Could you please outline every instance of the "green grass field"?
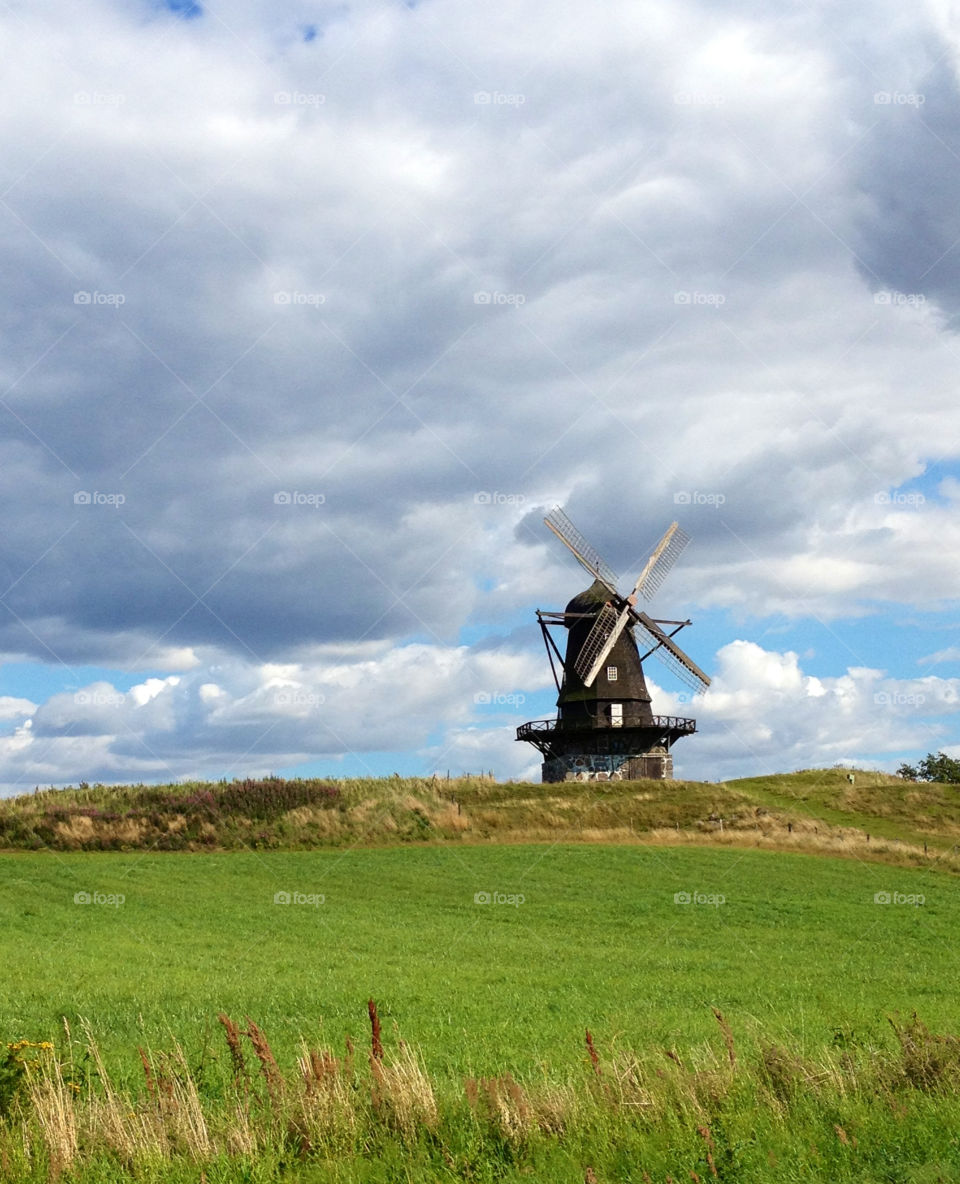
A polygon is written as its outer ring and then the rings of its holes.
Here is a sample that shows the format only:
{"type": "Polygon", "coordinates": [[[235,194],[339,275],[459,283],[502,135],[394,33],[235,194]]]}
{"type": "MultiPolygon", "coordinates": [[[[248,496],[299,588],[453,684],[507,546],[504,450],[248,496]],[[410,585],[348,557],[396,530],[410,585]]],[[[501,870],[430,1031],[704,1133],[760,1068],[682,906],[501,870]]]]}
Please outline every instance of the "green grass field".
{"type": "Polygon", "coordinates": [[[941,852],[952,836],[952,787],[928,791],[920,818],[899,789],[879,777],[872,795],[827,773],[729,787],[681,787],[659,797],[624,786],[580,801],[581,819],[557,830],[581,840],[521,844],[524,829],[548,829],[549,812],[573,814],[555,788],[490,786],[458,787],[465,816],[485,832],[468,842],[449,817],[450,799],[388,786],[390,809],[376,815],[376,839],[397,824],[393,846],[348,846],[362,827],[366,798],[335,806],[343,819],[330,847],[213,851],[12,851],[0,855],[0,1046],[51,1041],[56,1049],[22,1054],[34,1070],[0,1065],[0,1179],[237,1181],[521,1180],[960,1181],[960,1038],[933,1035],[911,1025],[912,1012],[935,1033],[960,1033],[955,934],[960,929],[960,881],[941,852]],[[255,1073],[240,1096],[218,1012],[244,1024],[249,1016],[269,1040],[287,1084],[282,1100],[255,1073]],[[236,1134],[211,1135],[210,1148],[169,1132],[172,1103],[154,1092],[195,1088],[212,1131],[243,1112],[260,1134],[246,1143],[236,1134]],[[337,1111],[316,1112],[317,1085],[293,1098],[303,1041],[336,1057],[337,1111]],[[794,841],[804,819],[826,827],[846,858],[763,849],[761,843],[794,841]],[[45,1124],[53,1113],[80,1106],[74,1151],[60,1162],[45,1124]],[[417,1097],[422,1084],[400,1042],[420,1055],[436,1111],[424,1102],[414,1122],[395,1099],[417,1097]],[[382,1021],[388,1079],[367,1062],[373,998],[382,1021]],[[713,813],[742,819],[735,846],[719,847],[713,813]],[[929,838],[923,866],[901,866],[898,842],[929,838]],[[132,1127],[164,1131],[164,1150],[137,1149],[132,1127]],[[422,843],[431,809],[455,837],[422,843]],[[683,846],[651,844],[674,817],[683,846]],[[87,1052],[85,1023],[105,1059],[102,1074],[87,1052]],[[357,1050],[357,1077],[343,1059],[348,1039],[357,1050]],[[148,1094],[139,1047],[157,1079],[148,1094]],[[851,828],[871,832],[871,845],[850,842],[851,828]],[[599,1064],[594,1069],[584,1046],[590,1028],[599,1064]],[[731,1027],[732,1061],[716,1008],[731,1027]],[[878,860],[877,835],[892,861],[878,860]]]}
{"type": "Polygon", "coordinates": [[[197,1052],[220,1010],[257,1020],[281,1054],[290,1057],[300,1035],[320,1032],[330,1044],[363,1037],[369,996],[403,1037],[421,1047],[431,1068],[448,1073],[568,1071],[580,1063],[585,1025],[604,1043],[688,1045],[715,1034],[710,1005],[721,1008],[745,1037],[755,1029],[812,1045],[829,1043],[835,1029],[886,1040],[885,1011],[918,1009],[930,1024],[960,1030],[960,1005],[954,984],[954,937],[960,925],[960,881],[935,873],[763,852],[567,845],[191,855],[16,855],[1,857],[4,890],[0,903],[5,973],[0,984],[0,1030],[7,1039],[55,1039],[61,1016],[89,1018],[114,1068],[137,1073],[136,1044],[162,1045],[171,1034],[197,1052]],[[925,897],[922,906],[873,903],[881,890],[925,897]],[[323,904],[275,904],[274,895],[283,891],[325,897],[323,904]],[[73,903],[77,892],[126,897],[121,905],[73,903]],[[474,903],[479,892],[524,895],[523,904],[474,903]],[[723,904],[674,903],[678,891],[726,897],[723,904]]]}

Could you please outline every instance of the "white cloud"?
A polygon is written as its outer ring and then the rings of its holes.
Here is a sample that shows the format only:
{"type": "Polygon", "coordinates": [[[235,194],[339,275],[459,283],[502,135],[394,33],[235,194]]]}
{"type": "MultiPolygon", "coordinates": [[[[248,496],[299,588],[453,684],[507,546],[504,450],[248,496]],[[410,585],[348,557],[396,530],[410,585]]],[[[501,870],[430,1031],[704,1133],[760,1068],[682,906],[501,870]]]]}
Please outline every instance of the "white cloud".
{"type": "Polygon", "coordinates": [[[932,654],[926,655],[918,659],[918,664],[923,665],[937,664],[943,662],[951,662],[960,660],[960,647],[956,646],[949,646],[932,654]]]}
{"type": "Polygon", "coordinates": [[[234,660],[217,665],[217,683],[208,681],[209,670],[145,681],[124,694],[102,680],[75,692],[52,695],[13,737],[0,738],[0,786],[8,793],[42,784],[151,779],[179,780],[188,772],[207,774],[263,772],[321,757],[334,761],[344,756],[421,749],[420,762],[475,760],[513,753],[501,740],[516,727],[528,693],[544,686],[549,675],[540,656],[502,649],[418,645],[395,648],[381,645],[379,655],[329,662],[252,665],[234,660]],[[442,747],[428,747],[427,740],[439,731],[449,736],[442,747]],[[463,737],[472,731],[476,739],[472,747],[463,737]]]}
{"type": "MultiPolygon", "coordinates": [[[[539,778],[539,757],[531,747],[514,741],[515,727],[530,715],[530,695],[546,687],[543,655],[510,651],[412,645],[353,662],[252,666],[239,663],[221,664],[216,685],[199,673],[149,682],[150,699],[97,683],[71,695],[54,695],[11,736],[0,738],[0,783],[6,793],[40,784],[98,780],[179,779],[186,775],[251,774],[325,756],[334,766],[343,755],[398,751],[416,753],[417,773],[493,770],[499,778],[539,778]]],[[[895,768],[901,757],[949,747],[946,724],[960,712],[960,678],[896,678],[879,669],[852,666],[836,678],[806,674],[796,653],[769,650],[740,639],[723,646],[716,656],[714,680],[708,694],[691,702],[689,694],[665,691],[647,674],[657,713],[696,716],[699,733],[678,743],[674,755],[678,775],[709,780],[864,760],[895,768]]]]}
{"type": "Polygon", "coordinates": [[[842,676],[816,677],[804,673],[796,653],[769,651],[752,642],[734,641],[718,651],[715,677],[708,693],[691,704],[687,696],[670,695],[651,684],[656,708],[662,714],[693,714],[698,720],[699,735],[676,746],[674,763],[685,775],[713,779],[862,761],[879,762],[892,770],[901,762],[897,753],[924,753],[944,747],[948,737],[944,718],[960,714],[960,679],[931,677],[908,679],[892,677],[884,670],[850,666],[842,676]]]}
{"type": "Polygon", "coordinates": [[[0,721],[18,720],[32,715],[37,710],[37,705],[28,699],[9,696],[0,696],[0,721]]]}

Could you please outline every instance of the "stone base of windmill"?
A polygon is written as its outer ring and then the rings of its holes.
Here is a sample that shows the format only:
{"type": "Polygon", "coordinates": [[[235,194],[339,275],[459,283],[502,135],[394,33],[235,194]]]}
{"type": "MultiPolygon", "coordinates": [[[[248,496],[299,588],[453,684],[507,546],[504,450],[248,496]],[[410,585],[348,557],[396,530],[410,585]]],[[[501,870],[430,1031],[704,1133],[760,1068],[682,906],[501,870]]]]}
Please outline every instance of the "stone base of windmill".
{"type": "Polygon", "coordinates": [[[607,754],[569,754],[549,759],[542,763],[542,782],[549,783],[572,781],[589,782],[617,781],[647,779],[673,779],[673,763],[672,754],[664,748],[657,748],[641,755],[607,754]]]}

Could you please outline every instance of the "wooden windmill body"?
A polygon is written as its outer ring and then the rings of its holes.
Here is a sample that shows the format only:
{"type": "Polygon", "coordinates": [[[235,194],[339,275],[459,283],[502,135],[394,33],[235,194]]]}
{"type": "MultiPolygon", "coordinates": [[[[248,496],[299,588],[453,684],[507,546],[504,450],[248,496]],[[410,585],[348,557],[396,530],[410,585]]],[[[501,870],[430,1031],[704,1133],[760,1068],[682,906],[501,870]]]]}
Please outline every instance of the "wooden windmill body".
{"type": "Polygon", "coordinates": [[[648,560],[630,595],[624,597],[617,591],[615,574],[558,507],[544,521],[594,578],[592,585],[573,598],[562,613],[536,610],[558,691],[556,719],[532,721],[517,728],[517,739],[534,744],[543,755],[542,781],[672,778],[672,746],[677,738],[697,731],[695,719],[654,715],[642,663],[654,653],[698,693],[709,686],[709,679],[671,638],[690,621],[655,620],[636,608],[638,596],[650,599],[688,540],[673,522],[648,560]],[[563,653],[550,632],[560,625],[568,631],[563,653]]]}

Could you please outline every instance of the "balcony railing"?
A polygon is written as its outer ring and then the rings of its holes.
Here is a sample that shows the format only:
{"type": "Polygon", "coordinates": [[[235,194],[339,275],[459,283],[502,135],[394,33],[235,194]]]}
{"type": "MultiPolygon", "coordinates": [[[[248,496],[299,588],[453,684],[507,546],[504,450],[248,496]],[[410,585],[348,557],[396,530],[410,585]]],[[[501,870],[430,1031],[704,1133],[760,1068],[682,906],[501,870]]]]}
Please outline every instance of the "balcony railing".
{"type": "Polygon", "coordinates": [[[585,723],[572,724],[561,721],[556,718],[551,719],[531,721],[519,726],[517,730],[517,739],[523,739],[548,735],[554,732],[586,732],[604,729],[623,731],[638,727],[659,731],[674,731],[680,733],[691,733],[696,731],[696,721],[690,718],[666,716],[653,716],[648,723],[633,725],[626,723],[614,727],[609,719],[598,718],[585,723]]]}

